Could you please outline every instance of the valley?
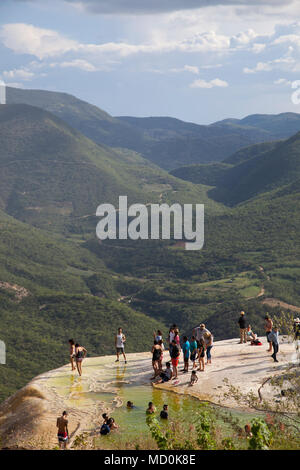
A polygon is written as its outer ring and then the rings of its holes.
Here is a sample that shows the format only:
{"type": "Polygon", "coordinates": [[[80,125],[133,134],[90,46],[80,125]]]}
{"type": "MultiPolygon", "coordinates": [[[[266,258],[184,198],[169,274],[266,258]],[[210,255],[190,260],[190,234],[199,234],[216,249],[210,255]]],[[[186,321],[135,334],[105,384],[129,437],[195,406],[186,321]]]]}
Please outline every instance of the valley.
{"type": "Polygon", "coordinates": [[[128,336],[128,352],[143,352],[151,347],[153,330],[160,328],[166,337],[170,324],[177,323],[182,333],[190,334],[195,325],[204,322],[219,341],[234,338],[237,333],[237,316],[241,309],[247,311],[248,317],[258,334],[263,334],[263,317],[267,311],[272,315],[300,306],[299,286],[300,273],[299,214],[300,122],[298,114],[267,115],[200,126],[169,118],[115,118],[96,107],[63,93],[7,88],[8,105],[0,106],[0,290],[1,313],[0,337],[7,345],[7,366],[0,369],[0,398],[4,399],[36,375],[65,364],[69,337],[77,337],[93,356],[113,354],[115,330],[121,325],[128,336]],[[97,205],[104,203],[116,204],[121,194],[127,195],[130,203],[205,204],[205,245],[198,253],[184,251],[183,240],[105,240],[100,243],[95,234],[97,205]]]}

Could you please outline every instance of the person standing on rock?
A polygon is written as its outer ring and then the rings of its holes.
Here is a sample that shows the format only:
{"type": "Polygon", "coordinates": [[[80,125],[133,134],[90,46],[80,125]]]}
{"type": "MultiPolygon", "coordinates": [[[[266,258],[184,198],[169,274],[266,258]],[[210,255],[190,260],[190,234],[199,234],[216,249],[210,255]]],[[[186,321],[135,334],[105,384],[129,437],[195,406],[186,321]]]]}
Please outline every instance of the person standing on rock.
{"type": "Polygon", "coordinates": [[[271,352],[272,350],[272,341],[269,340],[269,334],[271,333],[273,326],[273,322],[271,318],[267,315],[265,317],[265,328],[267,340],[269,344],[269,348],[268,348],[267,352],[271,352]]]}
{"type": "Polygon", "coordinates": [[[70,355],[71,371],[76,370],[75,363],[74,365],[75,355],[75,343],[73,339],[69,339],[70,351],[70,355]]]}
{"type": "Polygon", "coordinates": [[[60,450],[64,449],[65,450],[67,449],[67,445],[69,440],[68,421],[67,417],[68,415],[66,411],[63,411],[62,416],[57,418],[57,422],[56,425],[58,429],[58,435],[57,433],[59,445],[60,450]]]}
{"type": "Polygon", "coordinates": [[[171,361],[173,369],[172,375],[172,379],[175,380],[178,378],[178,367],[180,352],[180,350],[174,338],[172,342],[171,357],[171,361]]]}
{"type": "Polygon", "coordinates": [[[213,347],[213,335],[210,333],[205,333],[204,335],[204,339],[206,346],[207,364],[211,364],[211,350],[213,347]]]}
{"type": "Polygon", "coordinates": [[[154,379],[160,374],[161,370],[160,365],[162,350],[161,346],[155,339],[154,342],[151,352],[152,352],[152,365],[154,372],[154,376],[150,379],[154,379]]]}
{"type": "Polygon", "coordinates": [[[169,331],[169,335],[168,339],[169,345],[169,352],[171,358],[172,343],[175,336],[175,330],[174,326],[172,326],[169,331]]]}
{"type": "Polygon", "coordinates": [[[240,344],[245,343],[247,343],[247,325],[245,317],[245,312],[241,310],[240,315],[238,322],[240,329],[240,344]]]}
{"type": "Polygon", "coordinates": [[[276,355],[277,355],[279,348],[279,332],[277,328],[275,328],[269,333],[268,337],[268,341],[271,342],[271,343],[273,347],[273,353],[271,356],[274,360],[274,362],[278,362],[276,355]]]}
{"type": "Polygon", "coordinates": [[[198,346],[198,349],[200,346],[200,342],[203,338],[205,333],[210,333],[210,332],[205,326],[205,324],[201,323],[200,326],[193,329],[193,334],[196,338],[198,346]]]}
{"type": "Polygon", "coordinates": [[[188,340],[187,336],[184,336],[183,339],[183,344],[182,349],[183,353],[184,367],[183,372],[186,373],[188,372],[189,365],[190,351],[190,343],[188,340]]]}
{"type": "Polygon", "coordinates": [[[127,364],[127,361],[124,349],[126,338],[121,327],[120,329],[119,327],[117,335],[115,337],[115,343],[117,358],[115,362],[119,362],[119,360],[120,352],[123,356],[125,361],[125,364],[127,364]]]}
{"type": "Polygon", "coordinates": [[[79,375],[80,377],[82,374],[82,362],[85,357],[86,357],[87,351],[85,348],[78,343],[76,343],[75,346],[75,356],[76,364],[79,375]]]}

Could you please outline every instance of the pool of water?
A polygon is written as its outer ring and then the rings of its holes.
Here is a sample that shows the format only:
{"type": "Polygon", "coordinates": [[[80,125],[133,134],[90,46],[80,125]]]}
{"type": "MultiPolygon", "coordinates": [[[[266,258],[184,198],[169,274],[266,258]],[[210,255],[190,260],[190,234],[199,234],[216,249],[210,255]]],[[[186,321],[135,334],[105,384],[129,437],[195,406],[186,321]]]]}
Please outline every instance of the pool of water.
{"type": "MultiPolygon", "coordinates": [[[[139,364],[117,365],[105,362],[104,357],[101,363],[85,367],[83,377],[79,377],[75,374],[70,375],[70,371],[62,371],[61,375],[51,380],[51,384],[65,399],[68,406],[89,412],[100,404],[106,409],[110,410],[109,415],[113,417],[120,428],[106,436],[99,436],[99,428],[102,423],[101,414],[99,412],[98,425],[98,430],[89,429],[94,432],[96,445],[102,448],[124,448],[134,442],[138,443],[141,439],[148,440],[149,444],[153,443],[146,421],[146,411],[149,401],[153,402],[156,408],[156,415],[162,427],[171,426],[174,422],[179,423],[183,429],[189,430],[191,426],[196,423],[198,414],[202,408],[202,402],[188,394],[180,394],[160,389],[152,386],[149,380],[149,372],[142,378],[136,381],[137,371],[139,364]],[[160,420],[159,416],[164,404],[168,404],[169,420],[160,420]],[[134,408],[128,410],[126,404],[129,400],[133,402],[134,408]]],[[[242,427],[253,418],[256,414],[222,408],[210,404],[210,408],[215,416],[217,424],[222,428],[222,433],[229,437],[232,437],[232,426],[221,417],[225,413],[231,415],[238,423],[242,427]]]]}

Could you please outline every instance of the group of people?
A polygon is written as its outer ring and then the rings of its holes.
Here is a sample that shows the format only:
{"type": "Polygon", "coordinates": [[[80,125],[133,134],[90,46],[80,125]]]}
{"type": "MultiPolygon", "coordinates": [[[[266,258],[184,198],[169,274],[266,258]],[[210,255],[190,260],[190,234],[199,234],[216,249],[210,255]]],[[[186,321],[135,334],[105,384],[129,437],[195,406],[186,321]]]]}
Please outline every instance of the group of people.
{"type": "Polygon", "coordinates": [[[205,371],[205,353],[207,358],[206,364],[211,364],[211,350],[213,346],[213,334],[202,324],[198,327],[194,328],[190,341],[187,336],[183,336],[181,345],[179,333],[179,328],[174,323],[169,330],[168,339],[168,348],[170,357],[170,361],[166,362],[166,369],[162,371],[162,366],[163,356],[165,348],[161,331],[154,332],[154,342],[152,348],[152,365],[154,372],[154,376],[150,379],[156,381],[153,383],[161,383],[178,379],[178,365],[181,352],[182,352],[184,365],[182,372],[185,373],[189,372],[190,361],[191,362],[192,370],[190,385],[194,385],[198,379],[197,377],[196,370],[201,371],[205,371]],[[197,368],[197,360],[199,368],[197,368]]]}
{"type": "MultiPolygon", "coordinates": [[[[266,315],[264,319],[265,319],[264,328],[265,328],[266,336],[269,346],[267,352],[274,352],[270,355],[273,358],[274,362],[278,362],[277,358],[277,354],[279,350],[279,332],[277,327],[273,325],[273,322],[269,315],[266,315]]],[[[241,310],[238,322],[240,329],[240,344],[248,342],[246,341],[251,341],[251,345],[262,345],[256,334],[253,333],[250,324],[247,328],[247,322],[245,312],[241,310]]]]}
{"type": "MultiPolygon", "coordinates": [[[[190,341],[186,335],[180,341],[179,329],[177,325],[173,324],[169,330],[167,341],[167,348],[170,356],[170,360],[166,362],[166,367],[164,371],[162,366],[165,349],[162,332],[159,330],[153,333],[152,360],[152,365],[154,374],[151,378],[153,384],[163,383],[175,380],[174,385],[178,377],[178,366],[181,352],[182,354],[184,366],[181,372],[188,373],[191,364],[191,375],[189,384],[192,386],[198,381],[197,371],[204,372],[206,364],[211,364],[211,351],[213,347],[213,335],[203,324],[193,329],[192,335],[190,341]]],[[[264,325],[267,339],[269,346],[267,352],[273,352],[271,356],[275,362],[278,362],[277,358],[277,354],[279,350],[279,332],[277,327],[273,325],[272,319],[266,314],[264,325]]],[[[257,335],[252,330],[251,325],[247,324],[245,312],[241,311],[238,321],[240,332],[240,344],[250,342],[251,345],[262,345],[257,335]]],[[[77,370],[80,376],[82,375],[82,362],[87,354],[87,350],[72,339],[69,340],[70,350],[70,359],[72,370],[77,370]]],[[[64,410],[61,417],[57,418],[58,438],[60,448],[66,448],[69,438],[67,412],[64,410]]],[[[116,359],[118,363],[120,359],[120,355],[122,355],[126,365],[127,361],[125,353],[125,346],[126,338],[121,327],[119,328],[115,337],[116,359]]],[[[106,414],[102,414],[103,422],[100,428],[100,434],[103,435],[109,434],[113,429],[119,429],[114,419],[106,414]]],[[[300,318],[295,318],[293,326],[294,336],[297,342],[300,338],[300,318]]],[[[160,419],[168,419],[168,406],[166,403],[160,413],[160,419]]],[[[149,402],[146,414],[150,415],[157,412],[153,402],[149,402]]],[[[127,409],[131,409],[135,408],[132,401],[127,401],[127,409]]]]}
{"type": "Polygon", "coordinates": [[[75,343],[74,339],[69,339],[70,353],[70,359],[72,371],[77,369],[79,376],[83,375],[82,374],[82,362],[84,358],[85,358],[87,354],[87,350],[82,346],[78,343],[75,343]],[[74,361],[76,364],[76,369],[74,363],[74,361]]]}
{"type": "Polygon", "coordinates": [[[100,428],[100,433],[101,435],[105,435],[109,434],[112,430],[116,429],[120,428],[119,427],[115,422],[114,418],[107,415],[107,413],[103,413],[105,414],[102,414],[103,422],[100,428]]]}

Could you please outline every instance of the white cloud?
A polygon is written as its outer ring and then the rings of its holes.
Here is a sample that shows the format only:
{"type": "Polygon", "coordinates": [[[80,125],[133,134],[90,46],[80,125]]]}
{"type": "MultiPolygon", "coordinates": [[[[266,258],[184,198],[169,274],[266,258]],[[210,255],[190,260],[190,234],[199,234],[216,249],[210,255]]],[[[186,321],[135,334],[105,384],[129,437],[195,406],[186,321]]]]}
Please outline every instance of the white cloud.
{"type": "Polygon", "coordinates": [[[246,67],[242,70],[246,74],[254,74],[260,72],[267,72],[271,71],[275,69],[282,69],[280,68],[287,69],[285,68],[292,70],[294,66],[295,62],[294,58],[290,56],[287,56],[276,59],[265,62],[258,62],[254,68],[250,68],[246,67]]]}
{"type": "Polygon", "coordinates": [[[272,67],[271,63],[267,62],[258,62],[255,67],[251,69],[252,68],[245,67],[242,71],[246,74],[253,74],[258,72],[267,71],[271,71],[272,69],[272,67]]]}
{"type": "Polygon", "coordinates": [[[175,73],[188,72],[194,74],[199,74],[199,68],[198,66],[184,65],[184,67],[178,68],[174,68],[170,69],[170,72],[175,73]]]}
{"type": "Polygon", "coordinates": [[[251,48],[251,52],[256,53],[254,54],[258,54],[262,52],[266,49],[266,44],[260,43],[254,43],[251,48]]]}
{"type": "Polygon", "coordinates": [[[198,68],[203,69],[205,70],[206,68],[207,70],[212,69],[219,68],[223,67],[223,64],[206,64],[208,65],[203,65],[198,68]]]}
{"type": "Polygon", "coordinates": [[[286,35],[282,35],[275,39],[272,44],[274,45],[278,45],[287,43],[291,43],[294,44],[299,47],[300,45],[300,34],[290,34],[286,35]]]}
{"type": "Polygon", "coordinates": [[[25,68],[18,68],[20,69],[15,69],[8,71],[4,71],[2,74],[6,81],[7,80],[11,80],[18,79],[26,81],[31,80],[35,75],[34,73],[25,68]]]}
{"type": "Polygon", "coordinates": [[[89,62],[83,59],[75,59],[70,61],[66,61],[56,64],[58,63],[49,64],[52,66],[58,66],[64,68],[66,68],[71,67],[80,69],[84,71],[90,72],[94,72],[98,70],[98,68],[89,62]]]}
{"type": "Polygon", "coordinates": [[[30,24],[18,23],[4,24],[0,31],[0,38],[5,46],[16,53],[33,55],[40,59],[63,54],[69,51],[74,50],[78,47],[78,43],[75,41],[65,37],[53,30],[39,28],[30,24]]]}
{"type": "Polygon", "coordinates": [[[193,82],[189,85],[191,89],[192,88],[204,88],[209,89],[215,87],[227,87],[230,85],[225,81],[217,78],[209,81],[207,81],[203,79],[198,79],[193,82]]]}
{"type": "Polygon", "coordinates": [[[283,85],[290,86],[292,85],[292,81],[289,80],[285,78],[282,78],[275,80],[273,83],[277,85],[283,85]]]}
{"type": "Polygon", "coordinates": [[[231,37],[231,45],[234,47],[244,46],[247,45],[257,37],[258,35],[253,29],[249,29],[249,30],[243,32],[239,32],[239,33],[231,37]]]}
{"type": "Polygon", "coordinates": [[[126,42],[110,42],[98,44],[90,43],[82,43],[68,38],[64,36],[56,31],[37,27],[36,26],[22,23],[4,24],[0,31],[0,38],[5,46],[10,49],[19,54],[28,54],[33,55],[40,60],[51,57],[60,56],[72,52],[77,54],[100,55],[106,54],[107,55],[115,54],[121,57],[126,57],[135,54],[142,53],[146,54],[155,53],[182,52],[224,52],[230,49],[230,44],[231,40],[229,36],[218,34],[214,31],[193,34],[180,40],[158,39],[151,42],[139,44],[130,44],[126,42]]]}

